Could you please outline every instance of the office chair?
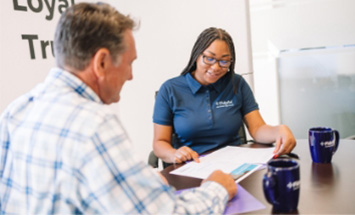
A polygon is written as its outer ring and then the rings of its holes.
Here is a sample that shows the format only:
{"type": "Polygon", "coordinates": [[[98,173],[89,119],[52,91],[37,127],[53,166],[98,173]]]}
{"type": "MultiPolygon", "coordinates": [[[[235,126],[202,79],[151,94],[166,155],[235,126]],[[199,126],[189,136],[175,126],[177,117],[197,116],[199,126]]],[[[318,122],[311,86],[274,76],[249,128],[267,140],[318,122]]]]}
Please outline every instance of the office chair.
{"type": "Polygon", "coordinates": [[[153,150],[152,150],[149,155],[148,160],[148,164],[154,168],[158,168],[159,166],[159,158],[155,155],[153,150]]]}

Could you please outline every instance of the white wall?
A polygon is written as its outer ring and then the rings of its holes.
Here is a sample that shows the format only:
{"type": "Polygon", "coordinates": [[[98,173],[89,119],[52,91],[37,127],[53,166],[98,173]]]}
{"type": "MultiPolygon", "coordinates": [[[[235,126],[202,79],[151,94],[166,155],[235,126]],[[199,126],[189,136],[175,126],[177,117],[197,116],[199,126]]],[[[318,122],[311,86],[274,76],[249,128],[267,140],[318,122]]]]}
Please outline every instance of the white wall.
{"type": "MultiPolygon", "coordinates": [[[[44,4],[41,12],[36,13],[31,11],[27,4],[27,0],[10,1],[1,1],[0,14],[1,17],[0,22],[1,35],[0,42],[0,113],[15,98],[33,88],[36,83],[42,81],[54,63],[53,56],[49,46],[46,50],[46,59],[43,58],[41,48],[40,41],[46,41],[53,40],[55,24],[60,14],[56,8],[53,19],[49,20],[45,18],[49,13],[44,4]],[[31,59],[30,54],[29,41],[22,39],[22,35],[35,35],[39,38],[33,42],[35,59],[31,59]],[[14,10],[15,1],[19,7],[27,9],[27,11],[19,10],[14,10]]],[[[39,7],[39,3],[33,7],[39,7]]]]}
{"type": "MultiPolygon", "coordinates": [[[[237,53],[237,62],[236,69],[238,73],[246,73],[251,71],[250,48],[247,26],[246,0],[226,0],[222,2],[214,0],[105,0],[124,14],[129,14],[135,19],[140,21],[140,27],[135,33],[138,58],[133,67],[134,75],[133,81],[127,83],[123,89],[120,103],[112,107],[118,113],[126,127],[127,131],[133,142],[137,152],[145,161],[152,148],[153,130],[152,117],[154,101],[154,92],[159,89],[160,85],[169,78],[179,75],[187,63],[194,42],[201,31],[208,27],[213,26],[224,28],[230,33],[234,40],[237,53]]],[[[44,79],[54,62],[50,47],[45,48],[47,57],[43,59],[40,41],[53,41],[54,30],[60,15],[59,9],[72,4],[73,0],[56,1],[53,10],[53,19],[46,5],[47,0],[28,1],[24,0],[8,0],[1,3],[0,12],[0,69],[0,113],[14,99],[29,90],[44,79]],[[23,40],[20,35],[37,35],[39,39],[34,41],[35,60],[30,58],[29,45],[28,40],[23,40]],[[38,12],[32,12],[29,6],[29,1],[35,9],[42,5],[42,10],[38,12]],[[14,4],[19,5],[22,10],[14,10],[14,4]],[[27,11],[23,11],[25,7],[27,11]]]]}

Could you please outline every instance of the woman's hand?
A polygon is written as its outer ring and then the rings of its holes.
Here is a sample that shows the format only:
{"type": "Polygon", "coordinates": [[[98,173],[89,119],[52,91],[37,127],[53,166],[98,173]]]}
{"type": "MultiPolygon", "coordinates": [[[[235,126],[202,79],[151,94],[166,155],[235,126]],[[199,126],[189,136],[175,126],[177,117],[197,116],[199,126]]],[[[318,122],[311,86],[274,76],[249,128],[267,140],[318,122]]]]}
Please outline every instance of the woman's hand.
{"type": "Polygon", "coordinates": [[[276,138],[276,142],[275,147],[274,154],[283,154],[290,153],[296,145],[296,141],[290,129],[285,125],[279,125],[278,128],[278,132],[276,138]]]}
{"type": "Polygon", "coordinates": [[[275,147],[274,154],[279,154],[277,155],[283,154],[290,153],[296,145],[296,141],[290,129],[285,125],[271,126],[266,124],[260,114],[258,110],[255,110],[245,115],[244,119],[250,134],[255,141],[261,143],[271,143],[275,142],[275,147]]]}
{"type": "Polygon", "coordinates": [[[193,160],[197,162],[199,162],[199,157],[198,153],[194,151],[190,148],[186,146],[184,146],[179,148],[173,154],[172,160],[171,158],[173,164],[174,163],[181,163],[189,160],[193,160]]]}

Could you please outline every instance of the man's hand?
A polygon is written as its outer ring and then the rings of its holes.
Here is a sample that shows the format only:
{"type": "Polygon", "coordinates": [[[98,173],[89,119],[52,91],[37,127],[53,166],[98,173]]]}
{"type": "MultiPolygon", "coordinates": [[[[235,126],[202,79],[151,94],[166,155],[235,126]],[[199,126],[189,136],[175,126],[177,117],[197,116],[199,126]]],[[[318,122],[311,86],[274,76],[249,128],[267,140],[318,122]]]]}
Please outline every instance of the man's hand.
{"type": "Polygon", "coordinates": [[[237,186],[234,180],[230,174],[226,174],[219,170],[217,170],[210,174],[208,178],[202,181],[202,183],[203,183],[207,181],[213,181],[218,183],[224,187],[227,191],[229,195],[229,200],[235,196],[237,192],[237,186]]]}

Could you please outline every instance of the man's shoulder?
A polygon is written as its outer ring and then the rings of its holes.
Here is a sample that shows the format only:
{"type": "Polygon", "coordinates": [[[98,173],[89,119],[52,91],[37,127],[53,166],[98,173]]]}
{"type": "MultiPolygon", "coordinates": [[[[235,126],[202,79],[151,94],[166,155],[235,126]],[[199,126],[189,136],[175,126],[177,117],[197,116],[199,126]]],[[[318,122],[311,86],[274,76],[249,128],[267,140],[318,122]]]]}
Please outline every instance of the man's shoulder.
{"type": "Polygon", "coordinates": [[[82,99],[81,102],[78,101],[73,108],[73,112],[76,108],[78,111],[79,109],[77,118],[80,118],[92,121],[92,123],[95,123],[100,124],[108,118],[115,117],[116,115],[113,109],[113,107],[100,103],[85,99],[82,99]]]}
{"type": "Polygon", "coordinates": [[[1,114],[1,120],[6,114],[6,116],[10,116],[15,115],[22,110],[26,108],[26,106],[31,100],[32,97],[30,92],[27,93],[22,95],[18,97],[11,102],[6,106],[4,110],[1,114]]]}

